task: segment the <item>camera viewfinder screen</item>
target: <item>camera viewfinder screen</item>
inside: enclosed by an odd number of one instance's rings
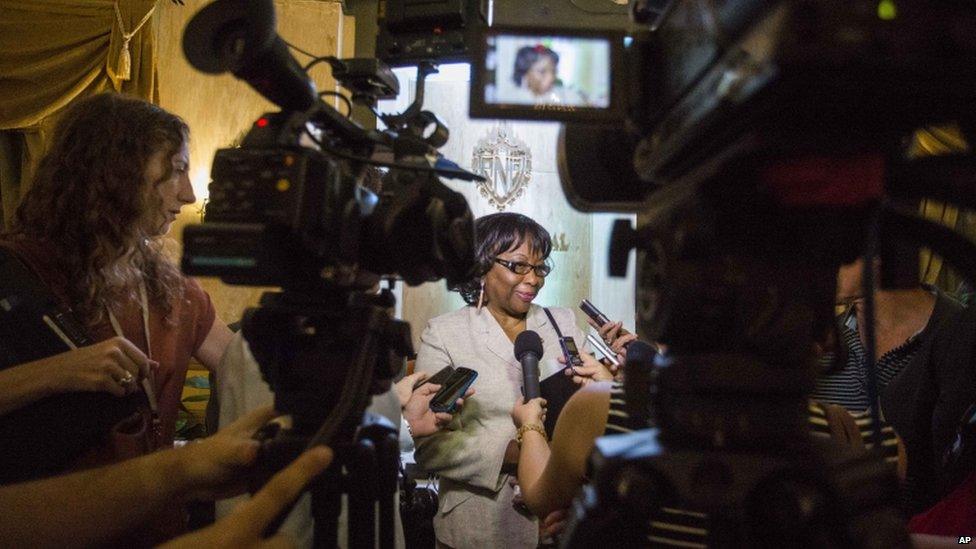
[[[606,38],[557,36],[499,35],[487,35],[484,64],[484,101],[486,105],[522,105],[534,107],[554,106],[558,107],[605,109],[610,106],[611,90],[611,46]]]

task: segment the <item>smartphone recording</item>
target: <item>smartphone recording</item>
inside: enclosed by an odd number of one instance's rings
[[[579,308],[600,327],[601,327],[610,322],[610,319],[598,309],[587,299],[583,299],[579,304]]]
[[[458,367],[450,376],[431,400],[429,406],[432,411],[439,412],[454,413],[456,410],[456,403],[459,398],[462,398],[467,390],[477,377],[478,373],[468,368]]]
[[[475,50],[473,67],[470,108],[471,118],[503,118],[590,122],[607,121],[622,118],[622,94],[612,77],[614,67],[619,67],[622,56],[623,34],[615,32],[560,31],[553,29],[501,29],[496,27],[485,31]]]

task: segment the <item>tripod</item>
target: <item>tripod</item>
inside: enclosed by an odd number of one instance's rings
[[[264,294],[261,307],[247,311],[242,330],[267,382],[275,394],[275,408],[291,417],[291,425],[271,423],[258,434],[262,442],[259,462],[268,476],[290,462],[305,448],[328,443],[337,455],[330,468],[310,485],[315,547],[330,548],[338,545],[338,526],[343,493],[348,494],[348,547],[394,547],[395,501],[399,460],[397,429],[384,418],[364,412],[371,394],[383,392],[400,369],[403,357],[412,352],[408,324],[391,318],[387,311],[394,303],[389,289],[375,295],[327,287],[315,292],[289,292]],[[277,529],[286,512],[273,528]]]
[[[681,208],[685,216],[643,233],[657,245],[644,252],[637,288],[640,333],[669,346],[668,353],[645,365],[628,363],[626,375],[644,366],[649,370],[647,387],[640,391],[653,407],[645,414],[654,428],[599,440],[591,461],[593,482],[575,504],[573,520],[562,540],[567,548],[597,545],[646,546],[651,528],[670,528],[665,508],[708,517],[700,542],[717,547],[896,547],[909,545],[897,504],[897,481],[878,456],[822,447],[811,438],[807,397],[814,382],[814,344],[824,342],[832,328],[837,265],[857,255],[855,235],[864,232],[852,220],[866,224],[868,216],[852,209],[830,211],[781,208],[751,188],[746,177],[702,185]],[[642,396],[627,391],[628,404]]]

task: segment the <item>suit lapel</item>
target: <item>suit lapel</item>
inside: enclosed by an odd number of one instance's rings
[[[513,353],[513,344],[508,338],[501,327],[488,310],[484,308],[480,311],[472,307],[472,313],[475,317],[475,322],[481,334],[485,338],[486,344],[490,351],[507,363],[517,363]],[[526,329],[536,331],[543,339],[549,334],[550,330],[544,329],[550,322],[542,307],[532,304],[527,315],[526,322]]]
[[[486,308],[479,310],[472,308],[472,313],[475,317],[474,321],[479,328],[480,335],[484,338],[485,343],[489,350],[503,361],[507,363],[514,363],[513,347],[512,343],[505,334],[502,328]]]
[[[545,335],[539,331],[540,329],[546,326],[550,323],[543,307],[532,304],[527,315],[527,322],[526,320],[527,329],[535,331],[541,336]]]

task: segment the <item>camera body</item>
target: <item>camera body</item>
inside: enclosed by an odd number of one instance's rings
[[[359,291],[373,286],[381,275],[399,275],[411,285],[447,277],[449,282],[461,281],[470,268],[473,243],[473,220],[463,196],[444,185],[429,166],[417,165],[417,171],[395,167],[383,178],[383,191],[378,195],[360,184],[366,173],[369,152],[385,136],[363,131],[356,141],[329,134],[321,109],[310,114],[298,112],[268,113],[257,120],[239,148],[219,150],[214,159],[205,223],[185,229],[183,267],[188,274],[219,277],[232,284],[281,286],[287,289],[310,291],[327,284]],[[401,162],[418,161],[419,156],[401,155]]]
[[[436,148],[446,143],[448,132],[431,113],[422,110],[424,77],[437,69],[427,65],[417,81],[415,101],[403,114],[384,116],[386,131],[367,130],[322,101],[306,71],[317,62],[328,62],[337,81],[351,92],[351,101],[373,108],[378,99],[395,96],[400,87],[389,66],[377,59],[342,59],[323,57],[302,68],[274,30],[274,5],[268,0],[216,0],[193,17],[184,34],[184,51],[193,67],[212,74],[229,71],[282,108],[281,112],[262,115],[252,126],[239,148],[219,150],[213,163],[211,193],[203,225],[187,228],[183,270],[191,275],[219,276],[229,283],[283,286],[286,291],[363,290],[372,287],[381,275],[399,275],[411,285],[444,278],[453,283],[461,280],[473,266],[473,218],[462,195],[447,188],[437,174],[477,180],[475,175],[453,167],[444,169],[428,159],[440,157]],[[362,186],[373,165],[389,167],[379,194]],[[434,135],[425,138],[424,129],[436,123]]]
[[[336,162],[315,152],[301,149],[260,149],[237,148],[220,150],[215,154],[205,224],[187,227],[184,234],[183,270],[192,274],[215,276],[234,284],[295,286],[301,276],[310,277],[332,257],[337,257],[336,241],[324,237],[342,220],[327,214],[352,200],[353,185],[342,181],[341,168]]]
[[[390,290],[375,291],[381,276],[400,277],[410,285],[446,278],[451,284],[463,280],[473,268],[474,227],[472,214],[463,196],[444,185],[438,174],[470,179],[479,178],[442,159],[436,149],[447,141],[448,132],[431,113],[422,110],[424,77],[437,69],[428,64],[418,78],[414,104],[399,115],[384,115],[386,131],[367,130],[323,101],[306,73],[315,62],[328,62],[337,81],[351,92],[351,101],[373,108],[378,99],[397,95],[399,84],[389,67],[378,59],[319,58],[302,68],[274,30],[274,8],[270,0],[218,0],[199,11],[186,28],[183,46],[190,63],[203,72],[231,72],[283,109],[257,118],[238,147],[219,150],[214,158],[210,194],[203,223],[185,229],[182,268],[189,275],[216,276],[231,284],[279,286],[284,292],[263,294],[261,307],[244,312],[243,333],[275,397],[276,410],[292,416],[292,426],[267,432],[262,444],[262,461],[272,471],[308,445],[330,444],[339,452],[372,452],[360,426],[371,395],[386,391],[408,355],[413,354],[408,324],[390,317],[395,301]],[[433,135],[425,136],[424,129],[431,124],[438,126]],[[390,432],[382,428],[377,440],[389,438]],[[380,175],[376,165],[389,169]]]
[[[650,18],[636,18],[626,36],[617,30],[529,29],[497,28],[483,34],[473,59],[472,115],[481,117],[565,121],[559,144],[560,177],[568,200],[583,211],[648,211],[642,203],[664,186],[714,177],[729,161],[770,163],[806,155],[844,159],[867,153],[887,161],[886,151],[899,150],[914,128],[956,120],[971,129],[976,80],[976,17],[964,3],[919,0],[886,7],[867,0],[783,0],[772,2],[741,0],[717,6],[701,0],[670,2]],[[559,54],[557,80],[583,90],[599,88],[594,82],[609,82],[608,102],[558,102],[556,98],[536,96],[535,100],[489,93],[491,85],[512,77],[512,64],[499,43],[536,44]],[[850,185],[841,200],[868,202],[881,194],[858,195]],[[655,2],[638,0],[631,4],[635,14]],[[586,71],[574,69],[573,59],[586,60]],[[600,58],[587,43],[600,44]]]

